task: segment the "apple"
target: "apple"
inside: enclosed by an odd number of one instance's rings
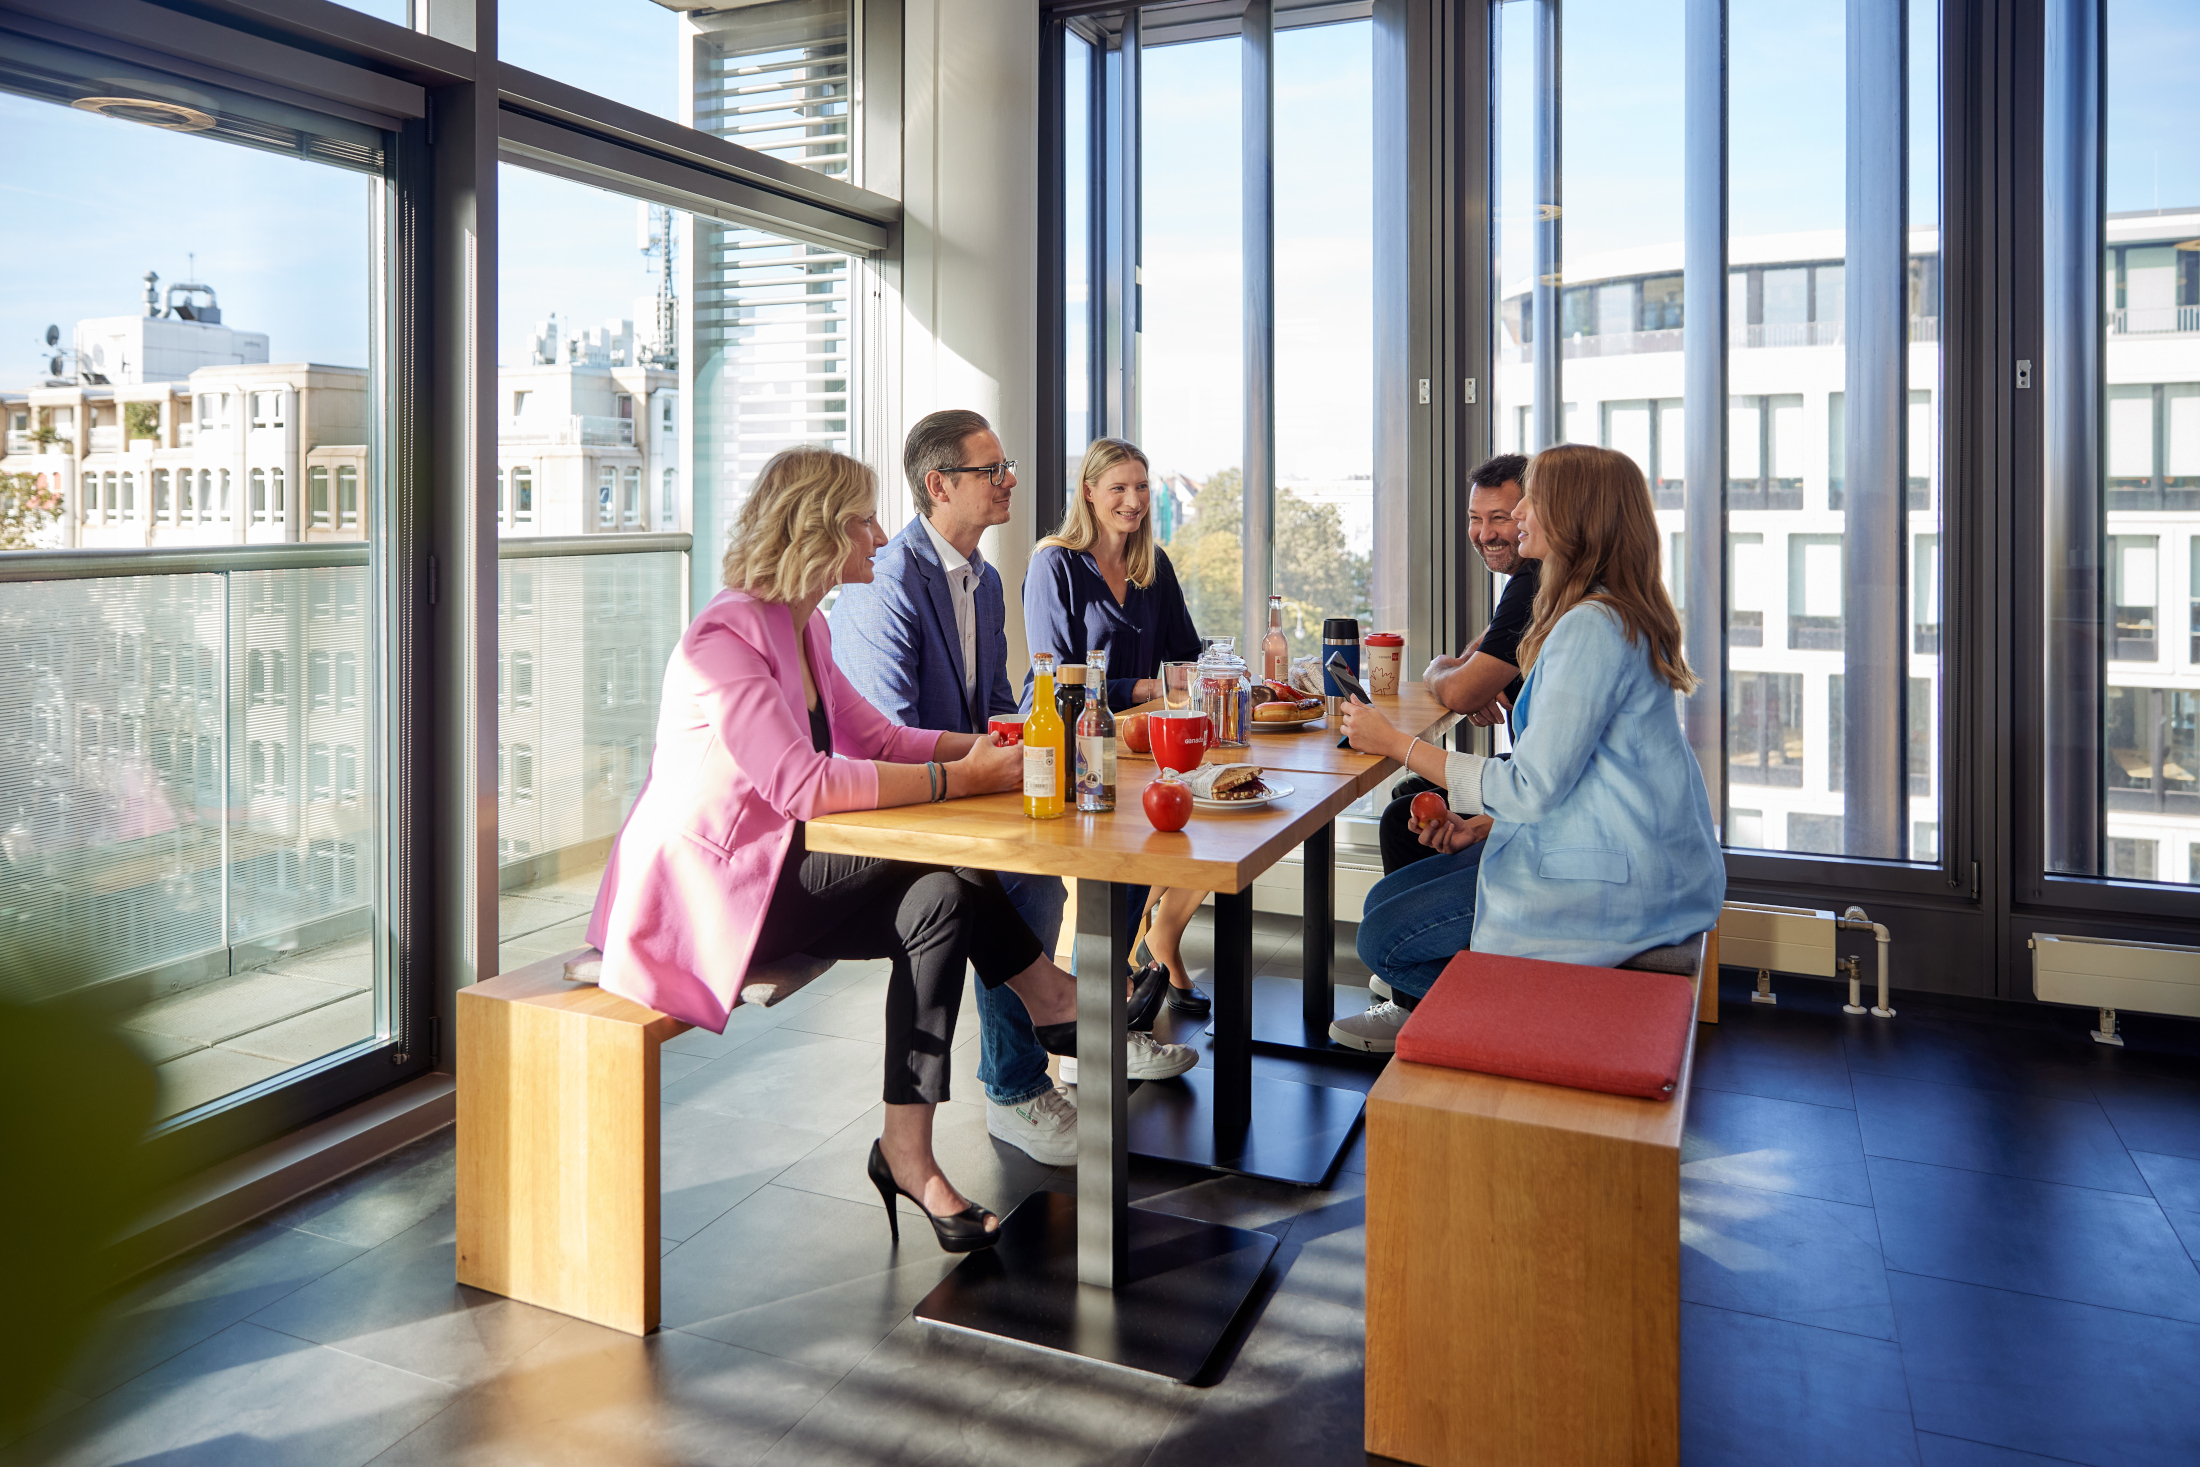
[[[1409,811],[1409,825],[1416,834],[1427,826],[1440,820],[1448,813],[1448,805],[1444,795],[1436,791],[1423,791],[1414,795]]]
[[[1160,777],[1149,783],[1141,800],[1150,823],[1157,831],[1168,832],[1182,831],[1193,811],[1193,799],[1188,787],[1176,778],[1173,771],[1164,770]]]
[[[1151,753],[1147,723],[1148,715],[1143,713],[1125,714],[1117,720],[1117,732],[1123,746],[1138,754],[1146,755]]]

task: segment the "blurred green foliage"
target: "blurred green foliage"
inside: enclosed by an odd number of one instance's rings
[[[0,1382],[0,1441],[15,1436],[48,1399],[87,1338],[113,1276],[109,1245],[150,1203],[154,1189],[143,1142],[155,1114],[156,1084],[153,1068],[101,1018],[63,1004],[0,1004],[0,1178],[5,1178],[8,1201],[0,1211]],[[38,977],[43,987],[66,962],[12,951],[0,957],[0,979]]]

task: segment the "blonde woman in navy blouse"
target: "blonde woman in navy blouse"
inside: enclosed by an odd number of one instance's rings
[[[1077,490],[1056,533],[1041,540],[1026,572],[1022,594],[1029,650],[1055,652],[1058,665],[1084,661],[1093,650],[1105,652],[1108,662],[1107,701],[1114,710],[1159,698],[1162,662],[1195,660],[1203,648],[1169,558],[1154,541],[1149,461],[1139,447],[1118,438],[1100,438],[1091,443],[1081,463]],[[1168,973],[1172,1007],[1194,1015],[1207,1012],[1210,1000],[1193,985],[1179,957],[1176,939],[1202,894],[1164,891],[1147,943],[1161,963],[1144,972],[1134,995],[1133,1024],[1149,1020],[1162,968]],[[1031,684],[1027,675],[1021,706],[1031,708]],[[1143,907],[1149,895],[1135,888],[1131,897]]]

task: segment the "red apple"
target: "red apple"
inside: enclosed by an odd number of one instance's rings
[[[1141,803],[1150,822],[1157,831],[1168,832],[1182,831],[1193,811],[1193,799],[1188,787],[1175,778],[1173,771],[1165,771],[1147,786]]]
[[[1123,746],[1135,753],[1144,755],[1151,753],[1147,726],[1148,714],[1135,713],[1125,715],[1117,720],[1118,736]]]
[[[1424,791],[1414,795],[1409,811],[1409,824],[1416,834],[1429,825],[1442,819],[1449,810],[1444,794],[1436,791]]]

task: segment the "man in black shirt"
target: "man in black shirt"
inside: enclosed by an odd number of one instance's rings
[[[1520,481],[1528,462],[1525,455],[1507,454],[1490,459],[1470,474],[1469,537],[1491,572],[1510,577],[1486,631],[1458,657],[1439,655],[1427,666],[1423,681],[1438,700],[1479,727],[1503,723],[1523,683],[1517,661],[1517,645],[1530,625],[1540,563],[1520,555],[1516,514],[1523,492]],[[1437,787],[1410,774],[1393,787],[1393,798],[1380,820],[1380,838],[1385,874],[1435,853],[1410,833],[1407,822],[1412,795]]]

